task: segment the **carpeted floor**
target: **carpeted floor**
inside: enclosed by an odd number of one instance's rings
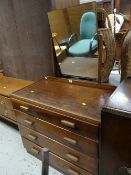
[[[41,161],[40,161],[26,152],[25,148],[23,146],[22,142],[21,137],[17,129],[14,128],[0,120],[0,175],[41,175],[41,170],[42,166]],[[49,175],[63,175],[50,167],[49,171]]]

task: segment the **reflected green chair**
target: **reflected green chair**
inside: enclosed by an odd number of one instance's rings
[[[76,41],[74,44],[69,47],[68,52],[70,56],[77,57],[84,57],[88,56],[92,54],[96,51],[98,46],[97,35],[97,25],[96,14],[93,12],[87,12],[82,15],[80,25],[80,40]],[[73,38],[77,35],[72,35],[70,39],[69,40],[70,43],[73,43],[70,41],[74,40],[72,41],[76,40]]]

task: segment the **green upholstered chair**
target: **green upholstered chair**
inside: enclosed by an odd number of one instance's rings
[[[76,42],[71,46],[69,47],[68,52],[70,56],[77,57],[85,57],[91,54],[95,51],[96,51],[98,46],[97,37],[97,27],[96,14],[93,12],[87,12],[83,14],[81,18],[80,27],[80,40]],[[72,37],[74,36],[73,34]],[[72,39],[71,37],[70,40]]]

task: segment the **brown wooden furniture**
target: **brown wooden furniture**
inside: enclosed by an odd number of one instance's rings
[[[99,36],[99,57],[98,74],[98,82],[108,82],[110,73],[113,67],[115,60],[115,42],[114,37],[112,33],[111,29],[105,28],[101,28],[98,30]]]
[[[3,118],[12,122],[16,124],[16,117],[14,112],[13,109],[12,103],[10,99],[10,94],[23,88],[26,86],[30,85],[33,82],[17,79],[9,77],[1,76],[0,77],[0,118]]]
[[[97,8],[97,16],[98,24],[98,28],[106,28],[106,18],[108,23],[108,28],[112,29],[110,28],[112,28],[111,25],[108,15],[107,11],[103,8],[101,7],[102,8]]]
[[[117,13],[122,13],[124,16],[125,21],[123,27],[123,29],[127,29],[127,31],[130,27],[131,29],[131,1],[129,0],[115,0],[115,4],[117,11]]]
[[[100,118],[102,106],[103,106],[112,92],[114,91],[115,87],[110,86],[106,85],[97,85],[94,83],[81,82],[64,79],[60,79],[48,77],[45,78],[19,91],[12,94],[11,96],[20,131],[24,145],[28,152],[41,159],[41,150],[44,146],[49,149],[49,161],[52,166],[66,174],[71,175],[98,175],[99,157],[99,130],[101,121]]]
[[[131,174],[131,163],[131,92],[131,78],[127,78],[129,79],[123,81],[113,94],[109,99],[107,103],[104,107],[102,113],[101,135],[101,166],[101,170],[100,174],[103,175],[120,175],[124,174],[129,175]]]
[[[117,11],[117,13],[122,13],[126,15],[129,15],[130,14],[130,10],[131,6],[130,7],[131,3],[130,0],[115,0],[115,4]]]
[[[63,0],[52,0],[53,8],[58,9],[65,8],[77,5],[80,3],[79,0],[65,0],[67,1]]]
[[[115,57],[116,65],[117,63],[119,67],[120,65],[122,53],[122,47],[125,36],[127,32],[128,31],[120,31],[119,33],[115,33],[115,38],[116,48],[116,52]],[[119,69],[120,71],[120,66]]]
[[[127,30],[129,31],[127,32],[125,37],[124,40],[122,47],[122,51],[121,64],[121,80],[128,78],[126,77],[131,77],[131,51],[130,53],[131,49],[131,30]]]
[[[103,0],[103,7],[108,14],[110,14],[112,12],[113,8],[112,9],[113,6],[112,1],[114,0]]]

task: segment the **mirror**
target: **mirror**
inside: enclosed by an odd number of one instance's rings
[[[97,22],[97,11],[96,2],[90,2],[92,3],[87,3],[68,8],[62,9],[57,10],[49,12],[48,15],[51,31],[52,35],[53,45],[58,64],[59,65],[62,76],[67,77],[72,77],[80,79],[88,79],[96,81],[98,78],[98,60],[99,56],[98,51],[98,45]]]

